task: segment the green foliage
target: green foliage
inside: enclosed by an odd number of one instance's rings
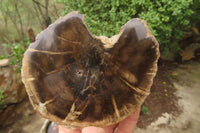
[[[194,11],[194,14],[192,15],[190,21],[191,19],[192,25],[193,26],[195,26],[200,29],[200,5],[199,7],[200,3],[200,0],[193,0],[193,4],[191,6],[190,4],[190,9],[191,7]]]
[[[14,66],[14,67],[17,72],[21,72],[21,68],[23,55],[25,51],[25,49],[29,46],[30,42],[30,41],[31,40],[27,39],[23,41],[18,42],[20,43],[6,44],[4,42],[3,46],[6,48],[11,49],[11,53],[8,57],[7,55],[7,58],[11,58],[11,60],[10,64]]]
[[[66,0],[58,0],[56,1],[65,4],[65,9],[62,15],[64,15],[74,10],[78,10],[80,13],[85,14],[85,21],[88,27],[93,34],[111,36],[119,33],[120,27],[126,23],[130,19],[139,17],[140,18],[146,20],[152,32],[157,39],[161,46],[161,50],[167,55],[170,49],[174,51],[174,52],[178,52],[180,49],[178,42],[184,37],[185,31],[189,28],[191,23],[190,18],[195,12],[190,8],[193,4],[193,0],[150,0],[96,0],[92,1],[88,0],[78,0],[74,1]]]
[[[3,94],[4,92],[5,91],[0,88],[0,106],[3,104],[4,100],[3,101],[4,95]]]
[[[0,54],[0,59],[4,59],[6,57],[1,55]]]
[[[142,106],[142,109],[141,110],[144,114],[149,115],[149,111],[147,107],[146,106]]]

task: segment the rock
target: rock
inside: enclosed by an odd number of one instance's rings
[[[23,83],[22,83],[20,74],[15,72],[11,68],[7,67],[8,68],[1,69],[0,76],[0,81],[1,91],[3,91],[3,97],[2,101],[3,101],[1,105],[0,106],[0,110],[4,109],[7,105],[18,103],[20,102],[27,96],[26,93]]]
[[[12,124],[18,119],[19,115],[25,108],[22,107],[21,104],[22,103],[26,100],[28,100],[27,97],[25,89],[23,83],[22,84],[20,73],[16,73],[12,68],[8,67],[4,67],[0,68],[0,91],[3,92],[3,98],[1,99],[0,110],[0,127],[8,126]]]
[[[195,58],[195,51],[200,48],[200,44],[198,43],[192,43],[194,44],[190,44],[188,47],[184,48],[186,49],[184,50],[179,53],[182,57],[183,60],[192,60],[190,59]]]
[[[11,118],[15,118],[17,115],[15,112],[14,114],[15,110],[14,112],[15,106],[16,105],[10,105],[9,107],[0,114],[1,119],[0,120],[0,127],[3,127],[5,125],[9,125],[13,123],[13,119],[12,121]]]
[[[19,115],[24,109],[25,108],[17,108],[22,101],[27,97],[25,89],[23,84],[22,83],[20,74],[15,72],[12,68],[8,67],[3,67],[1,68],[0,69],[0,91],[3,92],[3,97],[1,97],[0,108],[0,127],[7,126],[14,123]]]
[[[23,85],[21,79],[20,73],[16,73],[13,69],[8,66],[9,67],[0,67],[0,89],[1,93],[0,106],[0,128],[6,126],[6,127],[14,123],[18,118],[17,118],[19,115],[25,108],[19,108],[17,111],[16,107],[20,104],[23,103],[24,99],[27,97],[24,86]]]
[[[31,107],[30,103],[28,102],[28,98],[27,101],[24,101],[20,103],[16,104],[9,105],[0,115],[0,127],[4,128],[7,127],[8,127],[15,123],[19,123],[19,121],[22,125],[22,123],[27,121],[25,120],[34,113],[34,111]],[[1,133],[1,129],[0,131]]]
[[[14,81],[10,82],[9,81],[10,85],[9,89],[5,89],[4,94],[4,100],[3,104],[5,105],[9,104],[18,103],[20,102],[25,98],[26,94],[24,87],[22,83],[22,82],[16,80],[12,80]]]
[[[9,59],[1,59],[0,62],[0,67],[4,67],[9,65]]]

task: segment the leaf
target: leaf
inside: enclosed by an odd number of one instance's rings
[[[149,115],[149,110],[146,106],[142,106],[142,109],[141,109],[144,114]]]

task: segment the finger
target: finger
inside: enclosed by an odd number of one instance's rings
[[[86,127],[82,129],[82,133],[106,133],[104,129],[99,127],[89,126],[90,127]]]
[[[115,124],[110,126],[104,127],[105,132],[108,133],[113,133],[113,132],[118,125],[119,124]]]
[[[58,126],[59,132],[60,133],[81,133],[81,130],[79,129],[70,129],[60,126]]]
[[[138,109],[135,113],[131,115],[121,122],[120,122],[118,127],[117,128],[115,133],[133,133],[133,132],[135,128],[139,117],[140,109]]]

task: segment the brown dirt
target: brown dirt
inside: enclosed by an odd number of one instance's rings
[[[171,80],[169,79],[172,78],[176,78],[176,74],[171,73],[172,70],[177,67],[177,64],[175,64],[168,62],[160,62],[159,64],[158,71],[151,89],[151,93],[146,99],[143,105],[144,106],[148,108],[148,110],[149,114],[146,114],[141,111],[139,119],[137,126],[140,128],[145,128],[153,122],[157,120],[163,113],[167,113],[171,114],[176,117],[181,112],[178,106],[178,98],[175,94],[175,93],[177,90],[173,85]]]

